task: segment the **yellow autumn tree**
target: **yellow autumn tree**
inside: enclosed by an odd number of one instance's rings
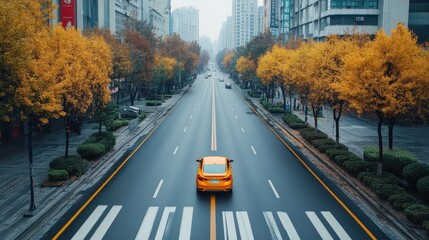
[[[98,128],[99,130],[99,134],[101,134],[102,128],[102,119],[98,117],[104,112],[108,104],[111,100],[110,91],[108,87],[111,81],[110,77],[112,73],[112,53],[109,46],[102,37],[94,35],[87,39],[86,40],[86,47],[89,54],[90,59],[82,59],[87,61],[91,61],[90,63],[86,63],[88,67],[87,70],[87,77],[90,83],[90,85],[92,96],[91,104],[92,108],[91,115],[96,117],[99,124]]]
[[[310,93],[311,82],[308,80],[313,78],[314,72],[313,66],[311,64],[313,55],[312,51],[315,50],[311,47],[315,44],[312,42],[308,42],[300,45],[293,55],[291,62],[290,69],[291,83],[297,92],[300,97],[301,102],[305,115],[305,124],[307,124],[308,116],[308,100]]]
[[[243,83],[247,84],[247,82],[251,81],[252,76],[254,76],[255,70],[255,66],[252,60],[245,56],[241,56],[237,61],[235,68],[241,75],[241,79]]]
[[[422,50],[416,43],[416,38],[403,24],[399,24],[396,28],[392,30],[391,36],[387,36],[382,29],[378,32],[374,41],[368,43],[359,51],[349,54],[345,59],[345,64],[341,83],[335,86],[340,93],[340,97],[348,102],[350,106],[360,114],[364,112],[377,114],[378,120],[377,127],[379,147],[379,159],[377,167],[377,174],[381,175],[382,171],[383,157],[382,124],[387,120],[389,125],[391,125],[391,121],[404,114],[409,114],[411,109],[415,109],[421,101],[427,94],[423,92],[424,84],[427,84],[427,80],[423,79],[424,73],[428,67],[425,63]]]
[[[337,84],[341,84],[341,74],[344,64],[344,59],[349,53],[359,51],[359,42],[363,40],[363,35],[356,34],[349,37],[343,38],[333,35],[326,38],[324,42],[322,51],[320,55],[321,59],[318,59],[319,63],[319,70],[315,76],[322,85],[318,85],[318,91],[324,101],[331,106],[333,113],[333,118],[335,122],[336,136],[336,145],[338,148],[339,142],[339,122],[346,102],[342,99],[339,98],[339,93],[333,85]]]
[[[156,54],[155,57],[155,65],[153,70],[154,72],[153,76],[154,76],[153,84],[155,84],[157,88],[157,91],[160,91],[162,95],[165,93],[165,85],[168,85],[168,82],[171,81],[174,75],[175,69],[177,65],[177,61],[173,58],[171,57],[167,57]]]

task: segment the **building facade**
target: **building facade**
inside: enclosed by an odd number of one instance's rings
[[[233,48],[233,31],[232,16],[228,16],[226,21],[223,24],[219,34],[218,43],[218,47],[219,51],[223,51],[221,50],[226,49],[228,50]]]
[[[198,10],[192,7],[184,7],[173,10],[172,14],[173,22],[173,32],[179,34],[182,40],[190,42],[194,41],[199,42],[199,15]]]
[[[239,46],[243,46],[257,35],[258,23],[257,24],[258,15],[257,4],[257,0],[233,0],[232,4],[232,12],[233,34],[233,49]]]
[[[353,33],[358,33],[375,34],[379,29],[383,29],[388,34],[400,22],[409,27],[419,38],[419,42],[428,41],[429,27],[429,1],[425,0],[290,0],[290,37],[294,39],[310,39],[321,40],[330,34],[343,35]]]
[[[171,0],[71,0],[70,2],[73,6],[73,24],[69,23],[79,29],[93,28],[95,27],[108,29],[113,33],[119,34],[124,28],[124,21],[129,18],[134,18],[138,20],[146,21],[152,25],[157,36],[164,37],[170,34],[170,21],[171,17],[170,4]],[[56,22],[60,22],[65,11],[63,7],[66,1],[54,0],[54,3],[59,6],[56,12],[57,17]]]

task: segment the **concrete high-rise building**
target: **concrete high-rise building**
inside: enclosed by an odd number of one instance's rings
[[[179,34],[182,40],[190,42],[194,41],[199,42],[199,15],[198,10],[192,7],[184,7],[173,10],[172,14],[173,20],[173,32]]]
[[[264,31],[263,16],[264,18],[264,10],[263,6],[258,6],[258,11],[257,28],[257,34],[258,34]]]
[[[228,49],[228,50],[233,48],[233,25],[232,16],[228,16],[226,22],[224,22],[220,31],[218,41],[218,47],[219,51],[222,51],[224,49]]]
[[[212,42],[209,36],[201,36],[199,39],[199,45],[201,46],[201,50],[206,50],[210,56],[211,59],[214,59],[214,55],[213,46]]]
[[[257,35],[257,21],[258,15],[257,4],[257,0],[233,0],[232,4],[233,34],[233,49],[239,46],[243,46]]]
[[[419,42],[429,41],[429,2],[420,0],[290,0],[290,36],[294,39],[299,38],[321,40],[331,34],[343,35],[355,32],[361,33],[374,34],[381,28],[388,34],[400,22],[409,27],[419,38]]]

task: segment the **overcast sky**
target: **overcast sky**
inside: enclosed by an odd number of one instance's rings
[[[232,0],[171,0],[172,10],[176,9],[176,8],[192,6],[199,10],[199,35],[201,36],[206,35],[210,37],[212,41],[216,40],[223,23],[228,18],[226,17],[231,15],[232,9]],[[262,0],[258,0],[258,5],[262,5]]]

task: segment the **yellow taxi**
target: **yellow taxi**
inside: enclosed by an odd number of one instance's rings
[[[216,156],[207,156],[196,160],[198,163],[198,169],[196,179],[196,186],[197,190],[202,191],[212,190],[215,191],[231,191],[233,186],[233,180],[231,163],[233,160],[226,157]]]

